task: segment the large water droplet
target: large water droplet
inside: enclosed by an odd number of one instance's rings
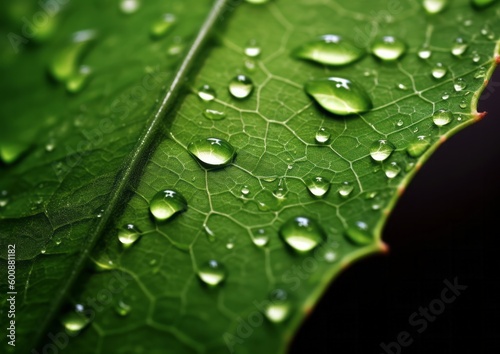
[[[461,37],[457,37],[459,38],[456,38],[453,45],[451,49],[451,52],[454,56],[459,57],[463,54],[464,54],[468,47],[468,45],[466,41]]]
[[[442,12],[445,8],[448,3],[448,0],[423,0],[423,6],[427,13],[432,14],[436,14]]]
[[[121,0],[120,5],[120,10],[125,14],[131,14],[137,12],[140,7],[140,1],[138,0]]]
[[[87,311],[83,305],[77,304],[74,309],[64,314],[61,318],[61,322],[68,332],[75,333],[75,334],[79,332],[89,324],[90,320],[88,316]]]
[[[317,39],[307,43],[296,49],[292,54],[297,58],[309,60],[323,64],[335,66],[339,66],[349,64],[361,58],[365,53],[363,49],[354,45],[351,41],[344,39],[341,36],[329,34],[321,36]]]
[[[376,161],[383,161],[385,160],[391,155],[395,148],[395,146],[387,140],[383,139],[382,139],[373,143],[370,148],[370,156]]]
[[[373,54],[380,59],[384,61],[393,61],[398,59],[405,53],[406,49],[406,44],[401,40],[395,37],[391,36],[384,36],[384,37],[374,42],[371,49]]]
[[[188,151],[200,162],[207,168],[222,167],[229,165],[233,160],[236,153],[234,147],[228,142],[222,139],[214,138],[207,138],[192,142],[187,147]]]
[[[210,120],[221,120],[225,118],[226,117],[226,113],[219,111],[211,109],[205,109],[203,113],[204,117]]]
[[[384,166],[384,171],[387,178],[392,179],[396,177],[400,173],[401,169],[401,167],[396,163],[398,162],[392,162],[387,165]]]
[[[331,77],[326,79],[312,80],[306,83],[305,88],[306,92],[314,98],[323,108],[332,113],[343,116],[358,113],[366,112],[372,108],[372,101],[363,87],[354,82],[344,78],[335,77]]]
[[[306,217],[299,216],[290,219],[282,225],[279,232],[281,237],[290,247],[299,252],[307,252],[313,249],[325,240],[325,235],[323,230],[319,224],[313,219]]]
[[[283,289],[277,289],[272,291],[269,297],[270,302],[267,305],[265,309],[265,315],[267,319],[271,322],[276,323],[280,323],[287,319],[291,306],[290,302],[288,298],[288,294]]]
[[[434,124],[439,127],[445,126],[451,122],[453,118],[453,113],[448,110],[442,109],[435,112],[432,117]]]
[[[373,242],[373,238],[369,231],[368,225],[362,221],[356,221],[352,226],[348,227],[345,233],[346,238],[353,243],[359,245],[365,245],[369,244]]]
[[[178,192],[173,190],[164,190],[159,192],[151,199],[149,207],[152,214],[156,220],[162,221],[167,220],[175,214],[187,210],[187,202],[185,198]]]
[[[420,135],[422,136],[419,136],[408,145],[407,150],[408,155],[412,156],[413,157],[418,157],[420,156],[429,148],[430,144],[430,139],[424,135]]]
[[[252,80],[248,77],[244,75],[238,75],[230,81],[229,86],[229,91],[233,97],[241,99],[249,96],[253,90],[253,84]]]
[[[151,25],[150,32],[151,36],[156,39],[165,36],[171,29],[175,24],[176,22],[176,16],[168,13],[169,14],[163,14],[160,19],[155,22]]]
[[[467,85],[467,84],[463,78],[459,78],[455,80],[453,86],[456,92],[459,92],[465,89]]]
[[[342,183],[338,190],[339,195],[343,197],[348,197],[351,193],[355,187],[349,182],[346,181]]]
[[[447,68],[444,64],[440,63],[436,63],[431,72],[433,77],[437,79],[440,79],[444,77],[447,73]]]
[[[261,49],[256,41],[257,40],[251,39],[253,40],[249,40],[244,50],[245,55],[246,55],[249,57],[256,57],[260,55],[261,51]]]
[[[198,275],[201,280],[206,284],[213,287],[221,283],[226,277],[226,271],[225,266],[215,260],[210,260],[199,267],[198,271]]]
[[[140,231],[135,225],[131,224],[126,224],[119,230],[118,234],[118,238],[124,247],[129,247],[135,242],[136,242],[141,235]]]
[[[198,97],[201,99],[206,102],[214,100],[216,97],[216,91],[210,86],[206,84],[200,87],[198,91]]]
[[[331,134],[329,131],[322,127],[316,133],[315,138],[316,142],[320,144],[324,144],[328,142],[331,136]]]
[[[326,178],[319,176],[309,179],[306,184],[309,191],[313,196],[320,197],[324,196],[328,191],[330,187],[330,183],[329,182]]]

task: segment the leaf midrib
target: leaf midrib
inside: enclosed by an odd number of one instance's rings
[[[108,205],[99,222],[96,229],[91,234],[74,264],[72,272],[63,285],[60,291],[56,294],[47,311],[47,315],[35,335],[33,343],[39,344],[43,336],[65,302],[67,296],[85,265],[91,251],[108,226],[111,217],[118,212],[119,207],[123,205],[123,198],[129,187],[129,183],[134,177],[142,174],[143,163],[153,144],[160,135],[163,120],[176,104],[176,99],[179,95],[193,64],[204,47],[210,35],[218,20],[223,20],[223,14],[227,5],[232,0],[216,0],[205,20],[175,73],[170,85],[145,125],[144,130],[130,154],[124,161],[123,166],[117,173],[107,205]]]

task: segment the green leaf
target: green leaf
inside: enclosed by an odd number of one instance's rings
[[[482,8],[464,0],[451,2],[438,13],[428,14],[420,1],[382,2],[302,2],[278,0],[258,5],[220,0],[213,3],[190,0],[159,4],[143,3],[134,14],[123,14],[117,2],[73,2],[48,17],[49,23],[24,33],[25,19],[36,21],[43,9],[31,1],[2,3],[2,48],[0,61],[3,128],[0,132],[2,206],[0,210],[2,267],[7,267],[6,245],[16,244],[16,351],[27,352],[36,345],[40,352],[55,347],[68,353],[109,352],[187,353],[192,352],[282,353],[302,320],[334,277],[355,260],[386,249],[380,237],[383,225],[398,197],[420,166],[447,137],[482,117],[476,110],[479,94],[492,72],[498,50],[494,34],[500,13],[498,4]],[[337,116],[313,102],[303,89],[307,81],[336,77],[355,81],[371,99],[374,108],[365,113]],[[330,67],[292,57],[293,52],[323,35],[336,34],[368,53],[348,65]],[[149,203],[158,192],[167,191],[164,207],[173,215],[165,221],[155,221]],[[95,30],[96,38],[77,50],[70,34],[87,29]],[[218,144],[205,153],[207,138],[223,139],[225,160],[217,166],[203,156],[219,159]],[[231,94],[227,86],[236,76],[248,94]],[[69,58],[69,64],[52,79],[48,68]],[[197,89],[208,83],[217,96],[198,98]],[[443,109],[454,116],[448,124],[432,115]],[[3,293],[9,292],[5,277],[1,279]],[[68,334],[62,324],[80,330]],[[162,24],[162,14],[168,14],[168,25]],[[207,41],[213,32],[217,41]],[[8,301],[1,306],[7,314]]]

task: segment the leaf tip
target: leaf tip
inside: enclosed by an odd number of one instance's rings
[[[389,245],[386,243],[382,241],[381,240],[378,244],[379,250],[384,254],[385,254],[389,253],[390,249]]]
[[[474,115],[474,121],[477,122],[483,119],[487,114],[486,110],[485,112],[476,112]]]

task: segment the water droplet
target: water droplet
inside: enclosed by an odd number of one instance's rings
[[[445,8],[448,2],[448,0],[423,0],[423,6],[427,13],[432,14],[436,14],[442,12]]]
[[[125,14],[131,14],[137,12],[140,7],[140,1],[138,0],[122,0],[120,3],[120,10]]]
[[[480,9],[484,8],[494,3],[497,0],[471,0],[472,5],[477,8]]]
[[[55,143],[53,139],[50,139],[49,142],[47,142],[45,146],[45,150],[48,152],[52,152],[55,148]]]
[[[313,249],[325,240],[324,232],[320,225],[313,219],[299,216],[290,219],[281,226],[279,233],[284,242],[298,252],[307,252]]]
[[[451,122],[453,118],[453,115],[451,111],[443,109],[437,111],[433,114],[432,119],[435,125],[439,127],[445,126]]]
[[[198,97],[204,101],[206,102],[214,100],[216,97],[216,91],[210,86],[206,84],[202,86],[201,86],[198,91]]]
[[[213,287],[221,283],[226,277],[226,271],[225,266],[215,260],[210,260],[199,267],[198,271],[198,275],[201,280],[206,284]]]
[[[403,120],[399,119],[396,123],[397,126],[400,127],[404,125],[404,124]]]
[[[188,151],[204,166],[208,168],[221,167],[229,165],[233,160],[236,153],[234,147],[228,142],[222,139],[214,138],[207,138],[192,142],[187,147]]]
[[[459,38],[456,38],[453,45],[451,49],[451,52],[454,56],[459,57],[463,54],[464,54],[468,47],[468,45],[466,41],[461,37],[457,37]]]
[[[121,316],[125,316],[129,314],[131,310],[131,306],[126,303],[123,300],[119,300],[116,304],[114,308],[117,314]]]
[[[395,148],[395,146],[387,140],[382,139],[373,143],[370,148],[370,156],[376,161],[383,161],[385,160],[391,155]]]
[[[46,248],[45,247],[40,250],[41,254],[45,254],[46,252]]]
[[[2,190],[0,193],[0,208],[5,207],[8,203],[9,201],[8,196],[8,192],[6,190]]]
[[[306,182],[306,185],[309,191],[313,196],[320,197],[324,196],[328,191],[330,188],[330,184],[325,177],[318,176],[313,178]]]
[[[478,69],[474,76],[475,79],[478,79],[486,77],[486,69],[483,67],[482,67]]]
[[[176,16],[172,14],[168,13],[167,14],[163,14],[160,19],[153,23],[150,29],[150,34],[153,38],[157,39],[162,37],[166,35],[176,23]]]
[[[204,117],[210,120],[221,120],[225,118],[226,117],[226,113],[211,109],[205,109],[205,110],[203,113]]]
[[[246,196],[250,194],[250,190],[248,186],[246,185],[244,185],[241,189],[241,194],[244,196]]]
[[[288,294],[283,289],[277,289],[272,291],[269,297],[270,302],[267,305],[265,309],[265,315],[267,319],[271,322],[276,323],[280,323],[287,319],[291,306],[288,298]]]
[[[322,126],[316,133],[315,138],[316,142],[320,144],[324,144],[328,142],[331,136],[330,132],[324,128]]]
[[[494,33],[492,31],[487,24],[481,29],[480,33],[487,38],[491,40],[493,40],[495,37]]]
[[[404,84],[400,83],[396,85],[397,88],[404,91],[408,90],[408,87]]]
[[[258,229],[253,233],[253,237],[252,240],[255,245],[259,247],[263,247],[267,245],[269,241],[269,237],[264,229]]]
[[[477,51],[473,51],[472,56],[472,60],[474,63],[478,63],[481,59],[481,57]]]
[[[429,148],[430,144],[430,139],[427,137],[423,135],[419,136],[408,145],[407,150],[408,155],[412,157],[418,157],[420,156]]]
[[[454,86],[455,91],[459,92],[465,89],[467,85],[464,79],[463,78],[459,78],[455,80],[454,83],[453,88]]]
[[[89,324],[90,320],[87,313],[88,312],[83,305],[77,304],[74,309],[64,314],[61,319],[61,322],[65,329],[70,332],[75,334],[79,332]]]
[[[397,177],[401,170],[401,167],[396,163],[398,162],[392,162],[389,164],[384,166],[384,171],[387,178],[392,179],[396,177]]]
[[[118,238],[122,245],[126,248],[130,247],[133,243],[135,243],[141,235],[141,232],[135,225],[131,224],[126,224],[119,230],[118,234]]]
[[[448,100],[450,96],[451,95],[447,92],[444,92],[442,96],[443,101],[444,100]]]
[[[354,82],[344,78],[335,77],[331,77],[326,79],[312,80],[306,83],[305,88],[306,92],[314,98],[323,108],[332,113],[343,116],[353,114],[365,112],[372,108],[372,101],[363,87]]]
[[[350,182],[344,181],[346,182],[343,182],[338,190],[338,193],[343,197],[348,197],[351,193],[353,191],[354,187]]]
[[[209,226],[205,224],[204,223],[203,228],[208,240],[211,242],[214,242],[216,240],[216,236],[214,232],[208,227]]]
[[[463,109],[467,108],[467,102],[464,98],[459,104],[459,106],[462,110]]]
[[[62,239],[58,237],[56,238],[55,238],[54,242],[57,246],[61,244],[62,243]]]
[[[233,238],[229,240],[226,244],[226,249],[231,250],[234,248],[235,242],[234,244],[234,240]]]
[[[261,49],[256,41],[257,40],[251,39],[253,40],[249,40],[244,50],[245,55],[249,57],[256,57],[260,55],[261,51]]]
[[[229,91],[233,97],[241,99],[249,96],[253,90],[253,84],[252,80],[248,77],[244,75],[237,75],[229,84]]]
[[[364,50],[354,44],[350,41],[342,38],[341,36],[328,34],[305,44],[295,50],[292,54],[297,58],[309,60],[326,65],[339,66],[349,64],[360,59],[365,54]]]
[[[253,72],[255,70],[256,66],[256,62],[253,60],[249,58],[246,58],[244,61],[244,65],[246,70],[250,72]]]
[[[395,37],[391,36],[384,36],[384,37],[374,42],[371,49],[373,54],[380,59],[384,61],[393,61],[398,59],[405,53],[406,49],[406,44],[401,40]]]
[[[446,66],[444,64],[440,63],[436,63],[432,70],[432,76],[437,79],[441,79],[442,78],[446,75],[448,70]]]
[[[336,253],[332,250],[326,250],[324,254],[324,258],[326,262],[331,263],[335,262],[337,259],[338,258]]]
[[[66,84],[66,88],[68,92],[73,93],[77,93],[81,91],[85,86],[92,72],[91,68],[87,66],[83,65],[79,68],[78,72],[73,75],[67,79]]]
[[[348,227],[345,233],[346,238],[353,243],[359,245],[365,245],[373,243],[373,238],[369,231],[368,225],[362,221],[356,221],[352,226]]]
[[[418,54],[419,58],[424,59],[428,59],[432,56],[432,52],[429,47],[425,46],[423,46],[418,52]]]
[[[170,219],[173,215],[185,211],[187,208],[187,201],[179,192],[172,190],[167,189],[159,192],[151,199],[150,203],[149,208],[152,214],[156,220],[162,221]]]

